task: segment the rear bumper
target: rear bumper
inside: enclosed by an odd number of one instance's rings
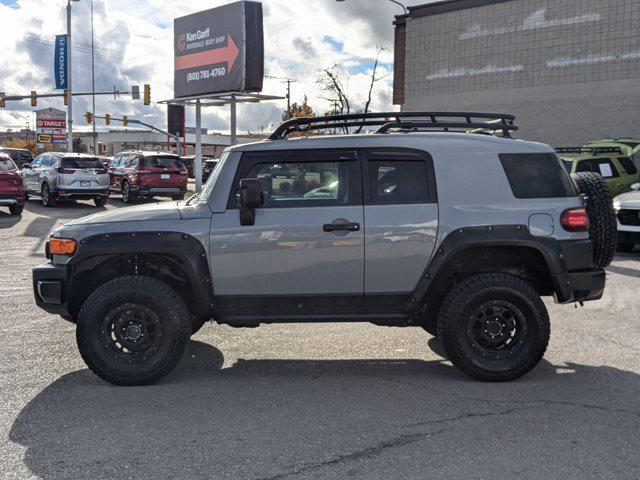
[[[552,276],[555,286],[555,292],[554,297],[557,302],[562,304],[567,303],[597,300],[601,298],[605,289],[606,279],[606,274],[604,270],[590,270],[581,272],[574,272]]]
[[[108,186],[103,187],[105,188],[97,189],[56,189],[56,197],[61,198],[69,198],[88,199],[92,199],[98,197],[108,197],[110,194],[110,190]]]
[[[593,269],[593,246],[590,239],[571,241],[560,241],[560,247],[561,255],[565,268],[562,273],[552,274],[555,290],[554,299],[559,303],[580,302],[600,299],[602,297],[606,281],[605,271]]]
[[[17,192],[13,194],[0,194],[0,206],[9,206],[17,204],[24,205],[24,193]]]
[[[49,262],[34,267],[32,271],[33,279],[33,288],[36,305],[49,313],[61,315],[62,317],[69,318],[70,316],[65,295],[68,281],[68,270],[66,266],[57,266]]]
[[[157,187],[139,186],[137,189],[137,194],[143,196],[161,196],[182,195],[186,194],[187,190],[186,186],[184,187]]]

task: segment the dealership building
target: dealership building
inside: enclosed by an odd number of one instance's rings
[[[408,14],[395,17],[395,59],[394,102],[404,110],[455,110],[514,113],[520,128],[519,137],[557,145],[577,145],[600,138],[630,136],[640,138],[640,0],[447,0],[408,8]]]

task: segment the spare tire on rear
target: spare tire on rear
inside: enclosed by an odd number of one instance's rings
[[[593,244],[593,264],[595,269],[602,269],[610,265],[615,254],[617,243],[617,225],[615,211],[613,207],[612,195],[602,176],[596,173],[588,172],[581,172],[572,175],[580,194],[586,195],[586,210],[590,221],[589,234]]]

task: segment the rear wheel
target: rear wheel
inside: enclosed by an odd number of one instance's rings
[[[457,285],[446,297],[441,308],[438,321],[438,336],[453,364],[472,377],[484,381],[510,381],[527,373],[540,362],[548,345],[550,330],[549,317],[545,306],[539,296],[529,284],[513,276],[502,274],[482,274],[470,278]]]
[[[610,191],[602,176],[591,172],[581,172],[572,175],[578,187],[580,193],[586,195],[586,208],[590,224],[589,235],[593,244],[593,264],[596,269],[602,269],[610,265],[614,257],[617,244],[617,227],[616,216]]]
[[[95,197],[94,199],[94,203],[96,206],[97,207],[103,207],[107,204],[108,198],[109,197]]]
[[[17,216],[22,214],[24,208],[24,204],[13,204],[9,206],[9,210],[11,214],[12,215]]]
[[[46,183],[44,183],[41,190],[41,197],[43,206],[47,207],[51,207],[55,206],[56,202],[55,196],[53,192],[51,192],[49,185]]]
[[[191,333],[191,319],[182,299],[172,288],[157,279],[143,276],[125,276],[111,281],[95,290],[85,302],[78,316],[76,336],[81,355],[88,367],[103,380],[120,385],[142,385],[154,383],[169,373],[181,358]]]

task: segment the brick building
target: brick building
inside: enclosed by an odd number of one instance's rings
[[[557,145],[576,144],[609,136],[640,136],[640,0],[447,0],[409,8],[408,15],[396,16],[394,102],[405,110],[463,110],[515,113],[520,130],[518,136]]]

